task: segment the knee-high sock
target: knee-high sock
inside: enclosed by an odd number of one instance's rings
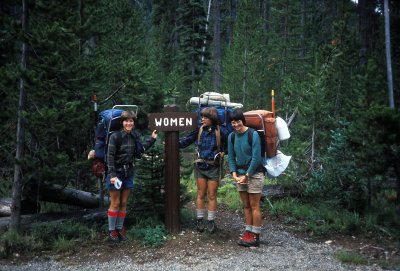
[[[118,214],[116,221],[116,225],[115,228],[119,230],[121,230],[123,227],[124,221],[126,216],[126,212],[123,212],[119,211]]]
[[[108,210],[108,217],[109,231],[115,230],[116,226],[116,223],[118,215],[118,210]]]

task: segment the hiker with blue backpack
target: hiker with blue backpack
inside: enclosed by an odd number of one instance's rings
[[[134,186],[135,167],[134,162],[135,158],[140,158],[143,152],[155,143],[157,136],[157,131],[153,130],[151,137],[143,145],[140,140],[140,134],[134,130],[137,117],[135,113],[131,111],[123,111],[120,118],[122,129],[111,134],[108,145],[108,149],[106,154],[107,158],[107,172],[106,181],[110,196],[110,205],[108,210],[109,240],[115,242],[127,240],[124,226],[124,222],[126,215],[126,208],[129,195],[131,190]]]
[[[239,109],[235,109],[230,115],[232,126],[234,130],[228,137],[229,169],[235,182],[243,205],[244,211],[245,231],[240,237],[238,244],[242,246],[251,247],[258,247],[260,242],[259,237],[261,230],[261,221],[260,202],[263,185],[264,175],[261,154],[261,143],[259,135],[255,130],[246,126],[246,121],[243,112]],[[252,137],[251,144],[249,138]]]
[[[223,126],[219,124],[218,113],[215,107],[205,107],[200,111],[201,121],[201,125],[197,130],[193,131],[179,140],[179,147],[184,148],[195,142],[197,149],[197,158],[195,161],[195,174],[197,187],[196,210],[197,221],[196,222],[196,228],[198,232],[202,232],[207,228],[208,233],[214,233],[217,228],[215,224],[215,220],[217,211],[217,193],[220,177],[222,173],[222,167],[224,151],[228,134],[228,130]],[[205,200],[206,194],[208,199],[207,210],[205,206]],[[206,211],[207,211],[207,226],[205,221]]]

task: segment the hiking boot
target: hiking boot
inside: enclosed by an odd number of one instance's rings
[[[241,234],[237,243],[240,245],[244,245],[245,240],[250,240],[251,236],[250,237],[251,233],[251,232],[246,230],[246,231]]]
[[[199,232],[203,232],[205,228],[205,223],[203,218],[199,218],[201,219],[197,219],[196,226],[197,231]]]
[[[108,239],[112,242],[118,242],[120,241],[118,232],[115,230],[111,230],[113,231],[109,231]]]
[[[123,229],[117,229],[117,230],[119,241],[127,241],[128,239],[126,235],[126,233],[125,228],[121,228]]]
[[[211,232],[211,234],[216,232],[217,228],[215,224],[215,221],[213,220],[208,220],[207,229],[210,234]]]
[[[260,243],[259,238],[259,234],[254,234],[256,233],[246,231],[239,240],[238,243],[239,245],[247,247],[259,247]]]

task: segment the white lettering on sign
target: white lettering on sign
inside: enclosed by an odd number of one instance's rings
[[[160,127],[162,123],[162,119],[161,118],[159,119],[155,118],[155,123],[157,127]]]
[[[189,118],[185,118],[181,117],[182,118],[155,118],[155,124],[157,127],[166,126],[177,126],[181,127],[188,126],[192,126],[193,122],[193,119]]]

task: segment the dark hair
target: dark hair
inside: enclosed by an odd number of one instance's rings
[[[131,119],[135,121],[137,120],[137,117],[135,113],[131,111],[123,111],[120,118],[121,123],[126,120]]]
[[[211,107],[206,107],[201,110],[200,115],[201,117],[205,117],[211,120],[211,121],[213,125],[217,125],[219,124],[218,113],[216,109],[217,108]]]
[[[235,109],[231,112],[230,113],[230,117],[231,121],[236,121],[241,120],[244,126],[245,124],[246,126],[246,122],[243,112],[241,111],[242,110],[237,108]]]

